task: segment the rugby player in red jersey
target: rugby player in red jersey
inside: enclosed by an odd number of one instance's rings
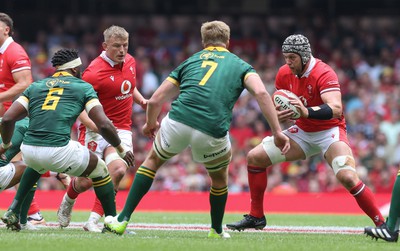
[[[290,138],[290,150],[283,156],[274,143],[273,137],[267,137],[257,146],[250,151],[247,156],[248,166],[248,178],[251,197],[251,206],[250,213],[245,215],[242,220],[226,225],[229,229],[241,231],[250,228],[261,229],[265,227],[267,223],[264,213],[263,205],[264,193],[267,186],[267,168],[275,164],[287,161],[303,160],[317,154],[322,153],[325,159],[332,169],[336,177],[345,188],[355,199],[361,209],[369,216],[376,226],[382,225],[384,220],[377,206],[373,195],[369,188],[360,180],[356,172],[354,158],[346,134],[346,125],[342,106],[340,85],[336,74],[331,67],[320,60],[312,56],[310,43],[304,35],[296,34],[286,38],[282,46],[282,52],[286,64],[281,67],[277,73],[275,85],[277,89],[286,89],[297,95],[301,100],[293,100],[292,104],[296,106],[301,114],[300,118],[289,128],[283,132]],[[280,111],[277,106],[278,117],[281,122],[286,122],[293,116],[293,110],[287,110]]]

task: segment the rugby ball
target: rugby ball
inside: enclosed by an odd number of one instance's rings
[[[294,112],[294,116],[293,114],[292,119],[296,119],[300,118],[300,114],[296,107],[294,105],[290,104],[290,99],[299,99],[299,97],[295,94],[288,90],[282,89],[275,91],[272,96],[273,101],[275,106],[281,105],[280,106],[280,110],[285,110],[289,109],[293,111]]]

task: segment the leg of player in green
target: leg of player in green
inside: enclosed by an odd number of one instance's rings
[[[131,187],[124,207],[122,211],[118,216],[118,222],[122,222],[126,221],[127,223],[130,219],[131,215],[143,197],[149,190],[153,182],[156,172],[144,166],[140,166],[137,171],[135,177],[134,181]]]
[[[399,230],[400,210],[400,173],[399,173],[396,179],[392,192],[392,194],[390,206],[389,215],[387,219],[387,227],[392,231],[397,231]]]
[[[97,197],[100,201],[102,205],[105,215],[107,216],[109,215],[114,216],[116,215],[115,196],[114,186],[111,179],[110,175],[105,176],[107,177],[101,178],[94,178],[92,179],[93,183],[93,187],[95,191]]]
[[[23,204],[26,197],[30,191],[37,182],[42,175],[31,168],[27,167],[22,175],[19,187],[11,205],[7,212],[6,212],[2,218],[2,220],[7,226],[7,228],[12,228],[10,229],[18,231],[22,228],[19,223],[19,216],[21,211],[21,207]]]
[[[386,222],[380,226],[376,227],[367,227],[364,229],[364,233],[371,237],[376,239],[380,238],[386,241],[391,242],[397,242],[399,233],[400,215],[400,171],[399,171],[392,191],[390,207],[389,214]]]
[[[22,230],[38,230],[38,228],[34,225],[28,221],[28,213],[35,194],[37,187],[37,182],[31,189],[26,196],[21,206],[20,215],[19,215],[21,227]]]

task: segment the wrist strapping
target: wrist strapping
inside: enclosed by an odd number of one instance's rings
[[[129,150],[127,147],[122,146],[123,150],[123,151],[120,152],[116,146],[115,149],[118,155],[122,158],[124,158],[126,154]]]
[[[11,144],[11,140],[9,143],[5,144],[3,142],[1,143],[1,147],[5,150],[6,150],[10,148],[12,143]]]
[[[307,108],[308,112],[309,113],[308,118],[312,119],[327,120],[332,119],[333,117],[333,112],[329,105],[325,104],[319,106],[309,107]]]

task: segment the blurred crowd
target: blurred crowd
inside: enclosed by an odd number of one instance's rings
[[[149,97],[172,70],[190,55],[202,49],[200,34],[201,23],[216,19],[223,20],[231,26],[231,41],[229,50],[247,61],[257,70],[271,95],[274,90],[274,77],[279,67],[284,63],[281,53],[281,44],[286,36],[296,33],[301,33],[307,36],[311,43],[314,57],[322,59],[334,68],[340,80],[347,124],[348,136],[356,159],[357,169],[361,178],[375,192],[391,192],[400,162],[400,40],[400,17],[339,17],[334,20],[328,20],[323,16],[315,16],[306,18],[263,16],[220,17],[198,16],[108,16],[96,17],[82,16],[50,17],[47,24],[43,24],[42,30],[37,30],[35,38],[26,38],[18,32],[18,26],[29,25],[16,22],[16,33],[13,38],[25,47],[32,62],[34,79],[40,79],[50,74],[52,70],[49,60],[54,52],[61,47],[78,48],[85,68],[101,51],[102,32],[104,28],[112,24],[123,26],[130,32],[129,52],[136,58],[138,77],[137,85],[144,97]],[[248,93],[244,92],[235,107],[232,126],[230,131],[233,147],[233,158],[229,168],[230,192],[248,191],[246,161],[246,153],[270,133],[268,125],[262,116],[255,101]],[[344,190],[337,182],[332,170],[323,160],[323,156],[316,156],[308,160],[277,165],[269,169],[268,191],[279,193],[314,192],[339,192]],[[190,149],[173,158],[160,169],[151,190],[188,191],[205,191],[209,189],[209,183],[206,171],[203,166],[192,161]],[[132,125],[134,149],[138,167],[153,143],[142,135],[141,130],[145,120],[145,113],[139,106],[135,106]],[[48,179],[43,179],[39,185],[40,189],[57,189],[57,183],[53,183]],[[124,180],[120,188],[125,189],[129,188],[136,170],[132,169]],[[167,105],[163,113],[163,117],[169,109]]]

